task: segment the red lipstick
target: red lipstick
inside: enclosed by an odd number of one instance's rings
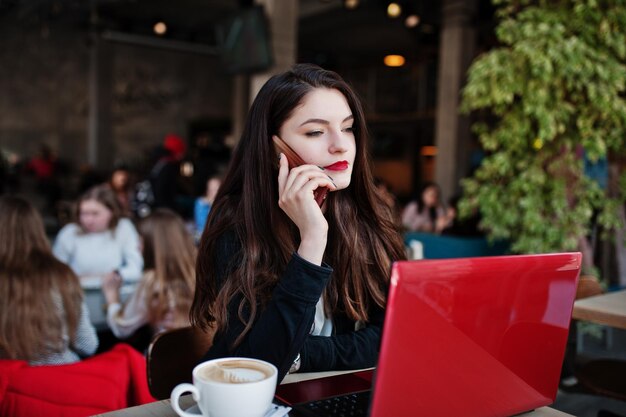
[[[325,167],[324,168],[324,169],[336,171],[342,171],[347,169],[349,165],[348,161],[343,160],[345,161],[339,161]]]

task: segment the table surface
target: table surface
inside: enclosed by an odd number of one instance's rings
[[[151,403],[97,415],[103,417],[178,417],[170,405],[170,400],[168,399]],[[360,372],[353,370],[348,371],[338,371],[288,374],[281,384],[291,383],[354,372]],[[572,415],[547,407],[543,407],[531,412],[523,414],[515,417],[573,417]],[[186,409],[195,404],[190,394],[181,397],[180,402],[181,408]],[[362,370],[370,370],[375,368],[368,368]]]
[[[620,290],[586,298],[575,301],[573,311],[572,318],[579,320],[583,320],[618,328],[626,329],[626,290]]]
[[[178,417],[170,405],[170,400],[162,400],[156,402],[102,414],[95,416],[108,417]],[[522,414],[515,417],[574,417],[569,414],[547,407],[543,407],[531,412]],[[180,398],[180,402],[181,408],[186,409],[195,403],[189,394]]]

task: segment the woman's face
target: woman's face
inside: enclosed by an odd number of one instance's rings
[[[344,95],[336,89],[316,88],[306,95],[299,106],[295,108],[290,118],[286,120],[280,128],[279,135],[305,162],[323,168],[325,173],[331,177],[338,190],[347,188],[350,183],[356,152],[355,137],[353,131],[353,114]]]
[[[123,170],[118,170],[113,172],[111,179],[111,184],[114,190],[123,190],[128,184],[129,179],[129,175],[127,171]]]
[[[437,206],[438,202],[438,192],[436,188],[437,187],[430,186],[425,189],[422,194],[422,199],[426,207],[433,207]]]
[[[213,202],[216,196],[218,191],[221,184],[220,180],[216,178],[212,178],[207,181],[206,194],[206,199],[212,202]]]
[[[93,233],[102,232],[108,229],[112,216],[112,212],[103,204],[95,200],[85,200],[80,203],[79,212],[79,221],[84,230],[89,233]]]

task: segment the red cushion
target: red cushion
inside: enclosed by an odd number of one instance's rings
[[[150,395],[147,384],[145,358],[137,351],[125,344],[118,344],[112,350],[77,363],[65,365],[29,366],[25,361],[0,360],[0,416],[24,417],[35,416],[63,417],[76,416],[87,416],[154,401]]]

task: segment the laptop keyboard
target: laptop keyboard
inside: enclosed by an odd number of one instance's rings
[[[294,409],[304,415],[309,416],[340,417],[366,417],[368,410],[371,391],[363,391],[329,398],[296,405]]]

